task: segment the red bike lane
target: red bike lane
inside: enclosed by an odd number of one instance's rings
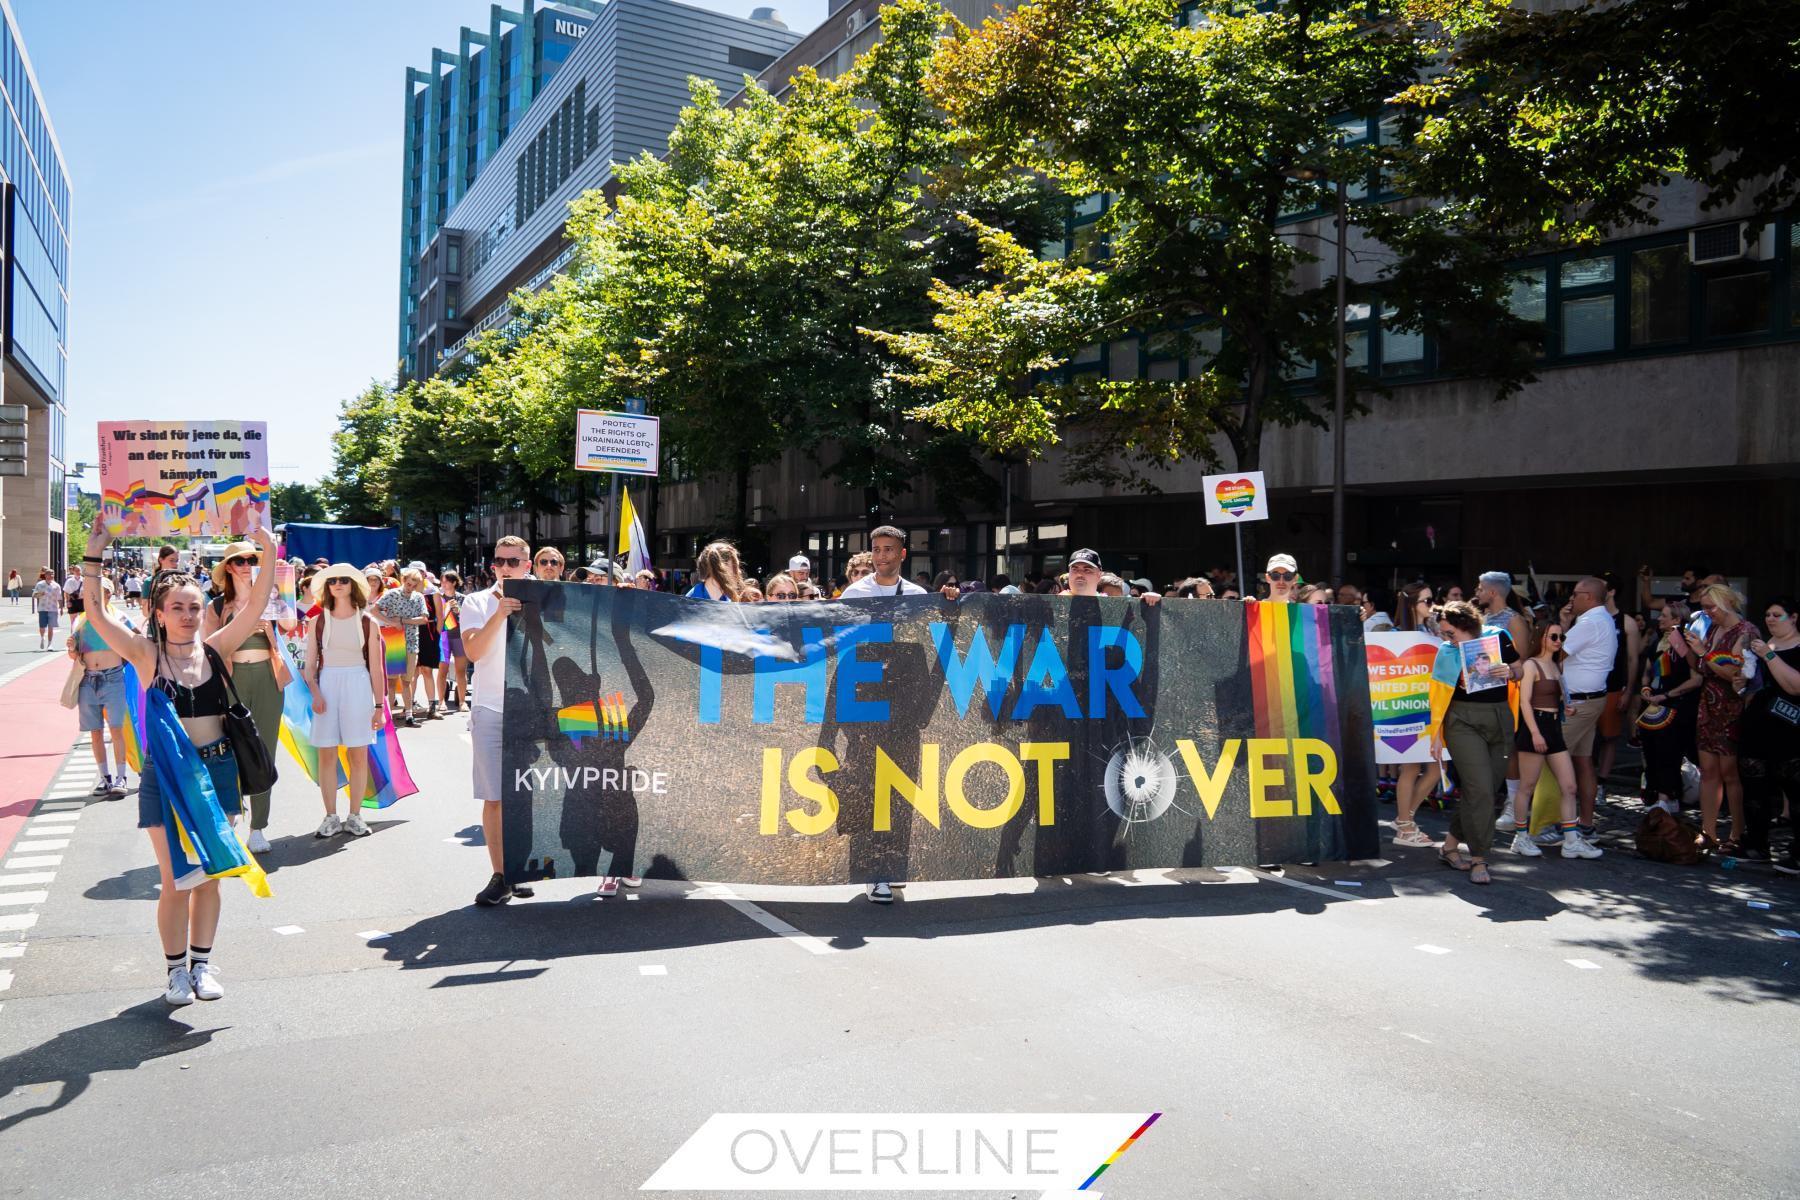
[[[77,734],[77,713],[61,706],[59,699],[70,661],[59,653],[54,664],[40,666],[0,687],[0,858],[5,856],[26,821],[46,793]]]

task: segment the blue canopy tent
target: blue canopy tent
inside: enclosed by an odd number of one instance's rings
[[[397,528],[295,522],[285,525],[286,555],[308,563],[322,557],[330,563],[347,562],[358,567],[398,557],[398,532]]]

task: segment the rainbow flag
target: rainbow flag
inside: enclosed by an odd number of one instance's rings
[[[417,793],[418,788],[410,776],[390,714],[384,711],[384,725],[369,748],[369,781],[360,807],[374,809],[386,808],[398,800]],[[315,783],[319,776],[318,751],[311,741],[312,715],[312,695],[302,676],[299,662],[288,653],[284,642],[282,652],[293,679],[284,690],[280,741]],[[339,789],[348,787],[349,765],[347,753],[339,747],[337,768]]]
[[[126,764],[134,771],[141,775],[144,770],[144,719],[146,690],[132,665],[128,661],[124,666],[124,686],[129,717],[123,729],[125,744],[123,750]]]
[[[558,731],[577,744],[587,737],[597,737],[606,740],[629,741],[630,735],[628,724],[629,705],[623,692],[617,692],[597,699],[559,709],[557,713]]]
[[[403,629],[383,625],[379,627],[384,647],[385,670],[388,677],[392,678],[404,676],[407,663],[407,650]]]
[[[1244,604],[1248,652],[1258,738],[1321,738],[1338,745],[1339,720],[1330,631],[1330,606],[1265,603]]]

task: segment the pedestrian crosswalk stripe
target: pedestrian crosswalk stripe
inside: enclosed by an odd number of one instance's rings
[[[32,928],[38,921],[39,915],[34,912],[11,914],[0,914],[0,931],[22,931]]]
[[[47,884],[53,882],[55,877],[55,872],[23,872],[12,874],[0,874],[0,889],[39,884]]]
[[[0,892],[0,906],[20,906],[42,903],[47,899],[48,893],[46,889],[20,892]]]
[[[53,840],[34,839],[28,836],[15,841],[14,849],[30,852],[49,851],[65,849],[69,843],[69,839],[61,838]]]
[[[666,976],[668,972],[666,966],[662,965],[640,965],[640,975],[647,976]]]
[[[22,957],[24,953],[26,944],[22,942],[0,944],[0,959]]]
[[[1564,959],[1565,963],[1578,969],[1591,970],[1597,970],[1601,969],[1599,965],[1588,960],[1582,959]]]
[[[59,866],[63,857],[59,855],[42,855],[34,857],[13,857],[4,864],[4,870],[12,870]]]

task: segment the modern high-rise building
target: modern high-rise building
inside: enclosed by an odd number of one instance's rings
[[[419,260],[438,229],[580,41],[602,4],[597,0],[567,0],[539,5],[536,0],[524,0],[522,13],[491,4],[486,33],[466,26],[460,30],[457,52],[434,48],[430,70],[407,67],[402,216],[400,360],[411,368],[415,290]]]
[[[70,187],[62,153],[9,1],[0,0],[0,100],[0,247],[4,260],[4,297],[0,313],[4,366],[0,376],[0,404],[25,407],[24,437],[0,435],[0,574],[15,568],[29,580],[41,566],[64,566],[66,386]]]
[[[612,166],[647,150],[660,154],[687,98],[689,77],[712,79],[728,95],[798,40],[768,9],[749,21],[665,0],[537,4],[527,0],[521,14],[493,6],[488,34],[462,29],[458,54],[435,50],[431,72],[408,69],[401,291],[400,362],[404,378],[431,376],[469,334],[506,319],[506,299],[517,287],[547,279],[564,261],[563,231],[570,199],[612,181]]]

